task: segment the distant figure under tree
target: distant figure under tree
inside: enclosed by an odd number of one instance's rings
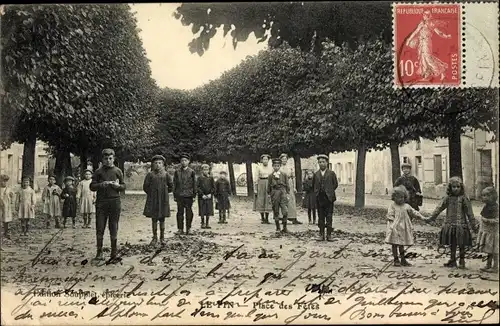
[[[420,184],[417,178],[411,175],[411,164],[407,163],[402,163],[401,167],[403,174],[394,182],[394,187],[404,186],[408,192],[408,196],[407,203],[415,210],[419,211],[419,208],[422,204],[422,196]]]

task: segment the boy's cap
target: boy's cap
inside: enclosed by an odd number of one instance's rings
[[[71,176],[67,176],[64,178],[64,182],[69,181],[67,180],[71,180],[74,181],[75,179],[75,178]]]
[[[4,181],[8,181],[10,178],[9,176],[5,174],[1,174],[0,176],[0,180]]]
[[[151,162],[158,161],[160,160],[164,162],[165,164],[166,160],[165,157],[161,155],[155,155],[151,160]]]
[[[265,157],[267,157],[269,159],[272,157],[268,154],[263,154],[260,156],[260,160],[261,160]]]
[[[218,173],[222,174],[227,175],[227,172],[225,171],[221,171]]]
[[[183,153],[180,155],[180,159],[185,158],[189,160],[190,160],[190,155],[185,153]]]
[[[115,155],[115,151],[113,149],[107,148],[105,149],[103,149],[102,152],[102,156],[106,156],[113,155],[113,156]]]
[[[321,154],[317,156],[317,160],[322,159],[326,159],[328,162],[329,158],[328,156],[324,154]]]
[[[207,164],[202,164],[201,167],[202,169],[207,168],[211,169],[209,168],[211,167]]]
[[[281,166],[281,162],[282,163],[280,158],[274,158],[273,160],[272,158],[272,163],[275,164],[280,164]]]
[[[86,169],[85,168],[84,173],[89,172],[92,174],[94,172],[90,169]]]
[[[412,167],[411,164],[406,162],[407,163],[403,163],[401,166],[401,168],[406,168],[404,167],[411,168]]]

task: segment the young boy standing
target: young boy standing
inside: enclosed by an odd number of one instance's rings
[[[8,175],[2,174],[0,177],[0,218],[3,224],[4,234],[5,238],[9,238],[9,223],[12,222],[13,217],[12,206],[14,199],[15,194],[7,184],[10,179]]]
[[[180,169],[175,171],[174,176],[174,199],[177,203],[177,225],[178,229],[177,234],[180,235],[184,233],[184,213],[186,218],[186,234],[188,235],[191,228],[193,217],[193,213],[192,208],[194,199],[197,195],[196,186],[196,178],[194,170],[189,167],[190,158],[188,154],[183,154],[180,161],[181,165]]]
[[[316,196],[318,213],[318,223],[320,231],[320,241],[325,241],[325,227],[327,232],[326,239],[327,241],[331,241],[331,236],[333,229],[333,209],[336,198],[335,191],[338,186],[338,181],[335,172],[328,169],[328,156],[323,154],[318,156],[318,164],[320,169],[314,174],[313,183],[313,189]]]
[[[117,237],[118,227],[121,210],[120,192],[124,191],[127,188],[124,182],[123,171],[114,165],[115,153],[113,149],[104,149],[102,152],[102,166],[96,170],[92,177],[89,190],[97,192],[96,199],[96,227],[97,249],[96,260],[102,260],[102,256],[103,238],[106,226],[109,219],[109,227],[111,242],[111,260],[115,259],[117,254]]]
[[[227,224],[227,219],[226,219],[229,214],[230,206],[230,201],[229,197],[231,194],[231,189],[229,181],[227,179],[227,175],[225,171],[221,171],[220,176],[215,183],[215,193],[214,195],[216,199],[216,207],[219,211],[219,224]]]
[[[166,159],[161,155],[155,155],[151,161],[151,171],[146,176],[143,185],[143,189],[147,196],[145,207],[143,213],[146,217],[152,219],[152,228],[153,238],[150,244],[151,246],[155,246],[158,240],[157,232],[159,223],[160,229],[160,245],[164,245],[165,222],[165,218],[170,216],[169,193],[173,188],[173,184],[171,176],[166,172],[165,165]]]
[[[288,175],[280,171],[281,165],[281,159],[277,158],[272,160],[273,173],[269,175],[268,180],[268,188],[267,190],[271,197],[272,206],[273,210],[273,214],[276,226],[276,231],[286,233],[287,231],[288,205],[288,198],[290,191]],[[283,228],[284,229],[280,230],[279,212],[281,208]]]
[[[215,182],[212,176],[210,176],[210,166],[207,164],[202,164],[202,176],[199,177],[197,181],[198,195],[198,199],[199,215],[201,218],[201,229],[212,229],[209,225],[209,218],[214,215],[213,202],[213,197],[215,190]]]

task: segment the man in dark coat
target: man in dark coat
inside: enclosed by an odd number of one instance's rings
[[[318,223],[320,231],[320,241],[325,241],[325,228],[326,230],[326,240],[331,242],[331,236],[333,229],[333,209],[336,198],[335,191],[338,186],[338,181],[335,172],[328,169],[328,155],[318,155],[318,162],[320,169],[314,174],[313,181],[313,190],[316,196],[318,213]]]
[[[407,203],[413,208],[418,211],[420,206],[422,205],[422,197],[420,185],[418,179],[410,174],[411,170],[411,164],[407,163],[403,163],[401,167],[403,174],[394,182],[394,187],[400,186],[404,186],[407,190],[409,195]]]
[[[192,225],[193,215],[192,207],[194,199],[197,195],[196,178],[194,170],[189,167],[190,157],[188,154],[181,154],[181,168],[174,173],[174,187],[173,191],[174,195],[174,199],[177,203],[177,225],[178,229],[177,234],[184,234],[184,216],[185,214],[186,229],[185,234],[188,236]]]

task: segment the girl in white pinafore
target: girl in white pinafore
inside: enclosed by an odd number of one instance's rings
[[[35,205],[36,203],[35,192],[30,185],[31,181],[31,177],[23,177],[21,185],[22,187],[19,191],[17,195],[16,203],[16,207],[18,210],[18,217],[21,221],[21,225],[22,235],[26,236],[29,228],[29,220],[35,218]]]
[[[84,171],[84,179],[80,181],[78,185],[77,194],[77,200],[79,201],[80,211],[82,213],[84,221],[84,228],[90,228],[91,214],[95,214],[95,208],[96,192],[90,191],[90,186],[92,175],[92,171],[88,169]]]
[[[406,261],[404,246],[410,246],[414,244],[413,226],[411,221],[410,216],[424,220],[426,218],[406,203],[409,195],[406,189],[402,186],[393,188],[392,197],[393,202],[389,205],[387,216],[388,221],[385,242],[391,244],[394,261],[394,266],[411,266],[411,264]],[[398,255],[398,248],[399,250],[399,258]]]

